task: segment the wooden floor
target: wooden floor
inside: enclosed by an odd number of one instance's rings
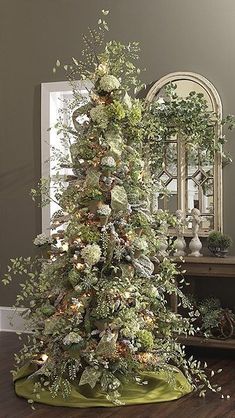
[[[222,400],[217,395],[211,394],[207,395],[206,399],[199,399],[197,394],[192,394],[178,400],[165,403],[113,408],[97,408],[83,409],[51,407],[38,404],[36,406],[36,411],[32,411],[25,400],[17,397],[14,392],[11,376],[9,372],[12,367],[13,361],[13,353],[17,352],[19,345],[17,336],[13,333],[5,333],[1,332],[0,338],[0,418],[96,418],[157,418],[235,418],[235,352],[208,350],[201,351],[197,354],[202,360],[206,360],[211,367],[215,368],[223,368],[223,372],[217,376],[218,381],[223,387],[223,391],[231,395],[231,400]]]

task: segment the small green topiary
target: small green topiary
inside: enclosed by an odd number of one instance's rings
[[[219,256],[223,256],[223,253],[226,252],[232,246],[233,242],[230,236],[229,236],[218,231],[214,231],[209,234],[208,238],[207,243],[209,249],[214,255]]]

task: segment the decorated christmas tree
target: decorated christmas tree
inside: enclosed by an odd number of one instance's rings
[[[24,315],[32,332],[22,350],[16,357],[17,369],[14,375],[16,393],[28,399],[30,403],[34,401],[57,405],[80,407],[156,402],[175,399],[198,387],[203,396],[207,387],[215,391],[221,389],[210,385],[204,366],[192,358],[187,360],[184,348],[177,340],[178,335],[193,333],[193,311],[187,319],[173,312],[168,306],[169,295],[176,294],[184,305],[191,308],[177,283],[178,269],[169,257],[158,259],[156,254],[160,247],[165,223],[176,222],[168,213],[153,211],[154,194],[157,186],[151,173],[151,144],[158,133],[146,101],[134,98],[141,85],[138,79],[139,70],[134,63],[138,57],[138,43],[123,45],[115,41],[102,45],[107,26],[105,18],[100,19],[98,29],[89,31],[89,36],[84,36],[85,46],[83,53],[84,62],[73,59],[73,64],[64,66],[73,90],[73,100],[66,104],[67,125],[59,118],[56,128],[64,146],[63,154],[56,154],[59,173],[62,166],[67,170],[66,175],[58,174],[56,198],[61,209],[54,214],[51,221],[51,236],[39,235],[34,242],[44,250],[34,261],[30,258],[13,260],[4,279],[5,284],[10,281],[12,272],[26,275],[27,279],[22,285],[22,293],[18,295],[16,306],[26,307]],[[41,182],[40,194],[45,205],[50,197],[48,185],[44,178]],[[76,80],[82,80],[88,93],[82,96]],[[38,192],[32,191],[35,198]]]

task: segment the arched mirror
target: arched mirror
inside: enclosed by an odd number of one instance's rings
[[[201,147],[185,147],[185,139],[181,135],[177,133],[166,138],[163,153],[163,163],[156,169],[155,176],[164,186],[169,191],[169,196],[163,198],[159,195],[158,204],[158,208],[168,210],[173,213],[178,209],[182,210],[187,218],[193,208],[197,208],[201,211],[202,221],[199,233],[202,236],[207,236],[213,230],[222,230],[222,173],[221,152],[218,150],[211,155]],[[157,100],[164,103],[169,85],[173,85],[175,93],[179,98],[186,99],[193,92],[200,97],[205,98],[207,111],[216,116],[215,121],[208,129],[212,129],[214,141],[221,136],[221,126],[218,122],[222,117],[222,107],[220,98],[218,93],[214,86],[204,76],[189,72],[176,72],[167,75],[155,83],[151,88],[147,95],[147,101]],[[192,233],[191,229],[192,225],[188,222],[184,234],[190,236]]]

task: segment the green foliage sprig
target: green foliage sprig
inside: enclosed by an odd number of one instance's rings
[[[209,159],[214,158],[214,153],[217,152],[221,153],[224,159],[228,160],[222,148],[226,141],[225,135],[217,138],[217,132],[219,127],[226,126],[231,130],[234,126],[234,116],[230,115],[221,120],[219,115],[209,109],[207,101],[202,93],[191,92],[184,98],[178,96],[175,91],[177,87],[175,84],[169,83],[165,88],[165,94],[164,98],[157,99],[147,105],[147,111],[151,113],[151,118],[147,118],[146,134],[153,158],[150,160],[153,167],[158,168],[161,163],[159,156],[163,154],[164,149],[166,145],[166,141],[178,134],[181,141],[183,141],[188,149],[204,151]]]

